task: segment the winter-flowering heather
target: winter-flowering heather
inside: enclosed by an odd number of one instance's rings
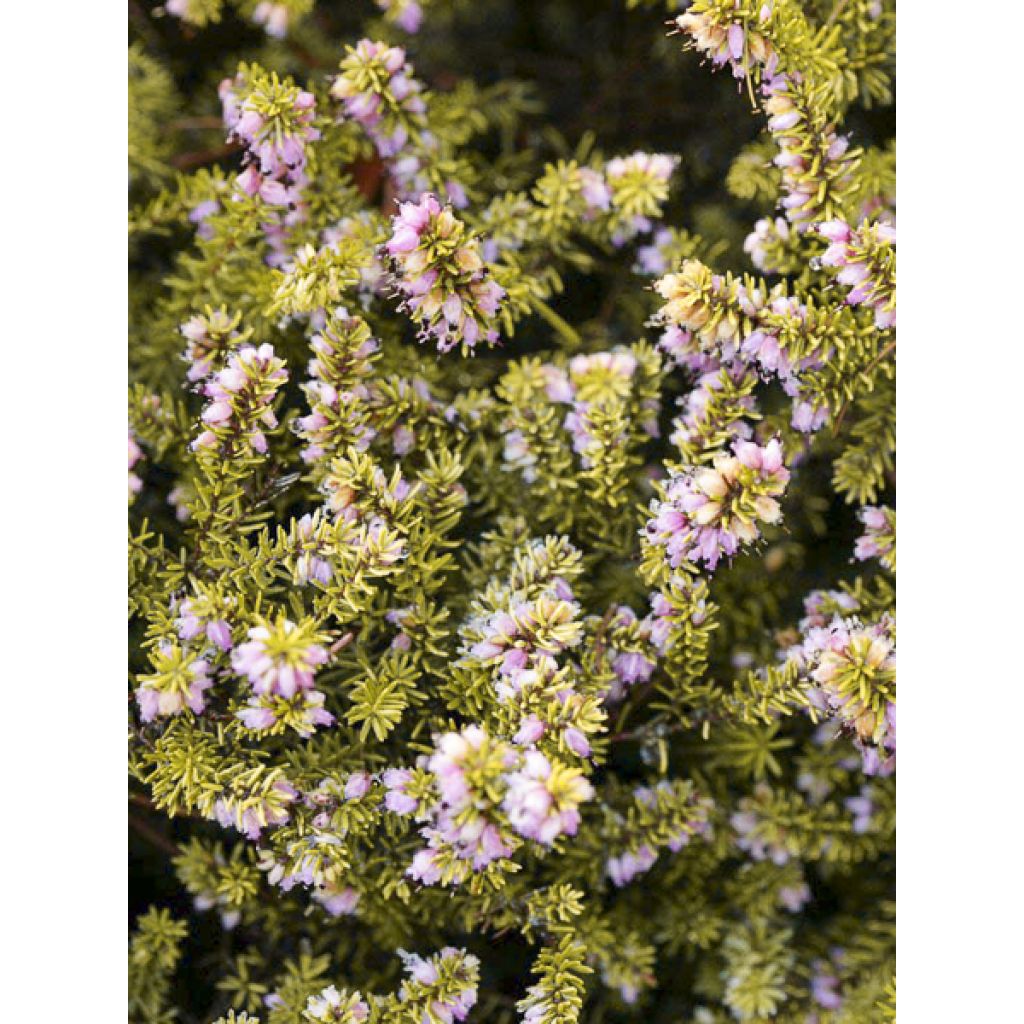
[[[503,805],[513,828],[522,835],[548,846],[561,835],[575,835],[580,823],[579,805],[593,797],[593,788],[578,770],[554,764],[540,752],[528,751],[521,769],[509,775],[508,786]]]
[[[895,265],[896,231],[895,226],[884,221],[863,224],[854,229],[843,220],[836,219],[819,224],[817,230],[830,244],[821,258],[822,263],[836,270],[836,281],[849,289],[846,301],[851,305],[865,304],[874,310],[875,324],[880,329],[895,327]]]
[[[860,561],[876,557],[887,568],[895,570],[896,553],[895,548],[895,512],[889,508],[873,506],[863,506],[858,513],[859,518],[864,527],[864,532],[857,540],[853,556]]]
[[[186,649],[173,644],[162,644],[153,654],[153,673],[140,678],[140,685],[135,694],[143,721],[150,721],[159,716],[178,715],[187,709],[200,714],[205,708],[204,692],[213,685],[213,680],[208,677],[209,663],[201,658],[194,658]]]
[[[128,738],[131,893],[128,1024],[317,1024],[630,1024],[674,1020],[708,1024],[893,1024],[895,1018],[896,610],[894,1],[692,0],[670,4],[572,0],[549,4],[423,0],[155,0],[129,8]]]
[[[290,698],[298,691],[312,688],[316,669],[327,660],[327,651],[314,641],[318,639],[308,624],[298,625],[282,617],[276,623],[255,627],[248,631],[249,640],[239,645],[232,655],[232,665],[236,672],[246,676],[257,694],[274,694]]]
[[[479,241],[467,232],[465,226],[453,213],[450,207],[442,208],[433,195],[424,194],[418,203],[403,203],[392,222],[393,234],[385,246],[396,267],[395,287],[402,298],[402,306],[419,326],[419,338],[434,341],[441,353],[461,345],[464,351],[472,351],[478,343],[494,344],[499,338],[495,319],[506,291],[492,279],[480,253]]]
[[[722,558],[734,555],[741,546],[754,542],[760,535],[760,524],[774,524],[782,517],[779,501],[789,479],[789,473],[783,463],[781,446],[777,439],[763,447],[747,441],[736,442],[731,455],[716,456],[711,466],[675,475],[666,486],[664,498],[651,505],[652,516],[646,527],[646,536],[651,543],[663,547],[671,568],[677,568],[686,562],[702,562],[712,571]]]
[[[318,994],[308,998],[304,1018],[311,1021],[326,1022],[333,1024],[360,1024],[369,1018],[370,1010],[368,1005],[362,998],[359,992],[349,993],[343,990],[339,991],[334,985],[330,985]]]
[[[289,377],[284,362],[276,356],[272,345],[264,344],[257,348],[247,346],[232,354],[226,365],[204,385],[203,392],[209,400],[200,417],[204,428],[192,446],[197,449],[208,449],[219,454],[235,453],[246,451],[259,455],[265,455],[268,447],[265,430],[277,428],[278,421],[272,407],[278,390]]]
[[[396,157],[410,140],[422,131],[425,106],[422,96],[422,86],[417,80],[402,48],[363,38],[344,58],[331,87],[331,97],[341,104],[342,116],[359,124],[372,140],[379,154],[386,159]]]
[[[313,126],[315,111],[315,98],[312,93],[301,89],[272,73],[268,76],[259,71],[244,70],[234,79],[225,79],[220,85],[220,96],[229,139],[239,142],[245,149],[245,169],[235,183],[246,195],[257,196],[271,206],[284,206],[298,202],[298,192],[306,183],[305,170],[308,144],[319,138],[319,130]]]

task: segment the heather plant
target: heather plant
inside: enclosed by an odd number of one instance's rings
[[[895,1019],[895,157],[892,128],[895,15],[892,0],[697,0],[684,4],[554,2],[169,0],[130,8],[129,777],[132,872],[129,1020],[236,1024],[663,1021],[849,1024]]]

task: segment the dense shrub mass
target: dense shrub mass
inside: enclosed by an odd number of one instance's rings
[[[132,901],[129,1019],[139,1022],[682,1022],[766,1021],[849,1024],[895,1019],[895,159],[892,106],[895,17],[891,0],[695,0],[687,4],[493,0],[165,0],[163,7],[130,2],[129,696]]]

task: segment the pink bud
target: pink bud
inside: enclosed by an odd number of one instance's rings
[[[745,35],[743,26],[737,23],[730,24],[728,32],[728,44],[731,56],[736,60],[740,59],[743,56]]]

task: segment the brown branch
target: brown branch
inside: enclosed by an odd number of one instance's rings
[[[172,856],[176,856],[181,852],[176,844],[151,826],[137,817],[129,813],[128,817],[129,827],[134,830],[149,843],[158,849]]]
[[[178,170],[190,170],[208,163],[216,161],[235,153],[239,148],[237,144],[231,143],[214,148],[180,154],[171,159],[171,165]]]
[[[218,129],[223,127],[222,117],[212,115],[183,117],[171,122],[167,127],[173,131],[182,131],[208,129]]]

